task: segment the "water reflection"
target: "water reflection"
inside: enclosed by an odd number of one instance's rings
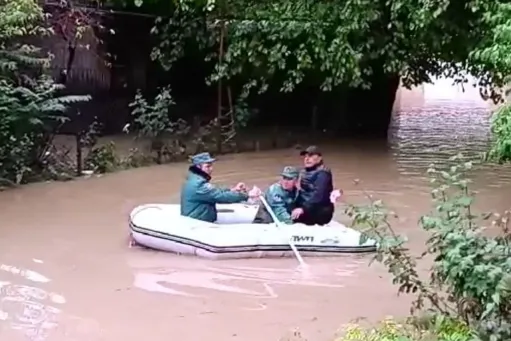
[[[219,263],[213,267],[198,261],[194,266],[159,267],[140,270],[135,272],[134,286],[146,291],[192,297],[204,297],[219,292],[262,298],[276,298],[280,295],[277,287],[294,286],[301,286],[331,288],[343,288],[342,278],[354,276],[357,269],[362,265],[366,265],[368,261],[346,258],[342,266],[333,266],[327,263],[312,264],[304,269],[293,267],[264,267],[233,265]],[[170,257],[178,257],[180,256],[168,255]]]
[[[439,164],[445,164],[450,157],[460,152],[477,163],[478,174],[490,175],[479,184],[483,184],[487,187],[498,188],[504,186],[508,186],[511,180],[511,165],[494,165],[482,162],[482,154],[488,150],[491,139],[491,110],[486,106],[474,106],[474,104],[448,101],[437,101],[425,107],[412,109],[402,112],[395,116],[390,128],[390,136],[389,143],[399,171],[402,175],[425,178],[425,171],[432,162]]]
[[[472,158],[478,158],[482,152],[486,151],[491,136],[489,128],[490,124],[490,115],[487,109],[468,107],[452,104],[448,107],[444,104],[437,104],[424,108],[411,110],[396,116],[391,125],[391,134],[389,142],[399,168],[404,174],[423,172],[432,161],[444,161],[457,152],[462,152]]]
[[[42,274],[32,270],[3,264],[0,269],[9,274],[18,277],[11,281],[0,281],[0,324],[8,325],[9,328],[19,331],[30,340],[35,341],[42,341],[47,339],[53,329],[57,327],[58,316],[61,312],[60,306],[66,302],[65,298],[61,295],[56,293],[46,291],[38,287],[30,285],[18,284],[16,282],[23,279],[33,283],[44,284],[50,282],[50,279]]]

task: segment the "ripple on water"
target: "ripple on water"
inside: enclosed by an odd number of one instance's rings
[[[397,161],[399,165],[427,166],[432,160],[443,160],[458,152],[463,152],[473,157],[486,150],[491,137],[490,130],[490,115],[488,109],[452,105],[448,107],[443,103],[439,105],[434,105],[397,114],[392,123],[390,140],[391,146]]]
[[[450,157],[460,152],[474,160],[480,160],[482,153],[487,151],[491,140],[490,123],[491,113],[487,107],[477,107],[454,102],[438,102],[419,108],[414,108],[396,114],[391,124],[389,142],[400,173],[407,176],[424,176],[425,169],[433,162],[444,165]],[[484,174],[492,174],[492,179],[488,179],[487,186],[499,186],[503,184],[508,184],[511,179],[510,166],[502,166],[496,167],[489,164],[480,164],[476,167]]]
[[[135,270],[134,286],[146,291],[191,297],[205,297],[220,292],[236,295],[261,298],[277,298],[279,294],[279,288],[287,286],[301,286],[331,288],[343,288],[343,278],[355,276],[357,271],[361,264],[368,265],[366,260],[347,257],[341,266],[337,260],[335,265],[323,259],[320,263],[312,263],[305,269],[299,269],[295,266],[287,267],[271,267],[232,265],[220,262],[213,265],[199,261],[172,267],[147,267]],[[171,257],[179,257],[172,255],[167,255]]]
[[[6,278],[13,277],[10,281],[4,280],[0,281],[0,324],[5,325],[9,328],[22,332],[29,340],[36,341],[42,341],[47,339],[50,334],[57,326],[58,317],[61,312],[60,306],[67,302],[62,295],[41,289],[39,286],[44,284],[50,282],[49,278],[38,272],[31,270],[9,265],[1,264],[0,268],[6,276]],[[29,282],[30,285],[22,284],[18,284],[20,280],[25,282]]]

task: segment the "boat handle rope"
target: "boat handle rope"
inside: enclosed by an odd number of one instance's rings
[[[280,229],[280,225],[281,223],[270,206],[265,199],[264,196],[260,196],[259,198],[262,203],[263,204],[270,215],[274,222],[276,227]],[[294,254],[301,266],[306,266],[306,263],[305,263],[296,246],[293,241],[291,235],[288,241],[288,242]]]
[[[148,204],[137,208],[135,211],[130,213],[130,220],[132,221],[135,216],[141,212],[147,209],[154,208],[152,209],[162,210],[162,208],[158,206],[156,205],[158,204]]]

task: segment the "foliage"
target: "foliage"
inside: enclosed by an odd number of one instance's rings
[[[95,117],[92,123],[85,129],[80,133],[80,138],[79,143],[82,148],[92,148],[97,144],[98,140],[98,136],[100,135],[101,131],[103,128],[103,124],[99,121],[97,117]]]
[[[41,57],[40,50],[33,46],[20,43],[22,39],[32,35],[44,34],[48,32],[41,26],[45,19],[42,9],[34,2],[30,0],[8,0],[0,4],[0,82],[0,177],[19,183],[25,180],[26,175],[43,169],[48,166],[48,148],[49,141],[52,137],[52,129],[65,120],[64,114],[69,104],[81,101],[88,100],[88,96],[59,96],[62,88],[45,75],[45,71],[49,64],[49,59]]]
[[[169,110],[175,103],[172,98],[170,88],[166,87],[161,89],[159,93],[155,98],[152,104],[146,100],[140,91],[138,91],[133,102],[128,105],[132,108],[132,116],[134,117],[135,129],[140,137],[158,138],[166,134],[170,134],[174,133],[178,123],[171,121]]]
[[[242,99],[238,99],[238,100],[232,109],[232,115],[234,119],[233,122],[235,129],[245,128],[248,124],[249,120],[253,117],[257,115],[257,111],[255,109],[251,109],[246,102]],[[228,113],[231,114],[231,112]]]
[[[487,160],[496,161],[500,163],[509,162],[511,161],[511,105],[508,103],[500,106],[494,114],[492,118],[491,129],[493,136],[493,138],[490,150],[486,153],[485,157]]]
[[[84,161],[86,170],[92,171],[93,173],[100,174],[108,173],[116,171],[120,169],[125,169],[136,168],[150,165],[155,163],[154,158],[143,153],[136,148],[131,148],[125,157],[120,157],[114,141],[110,141],[109,143],[99,146],[94,146],[87,155]]]
[[[2,9],[2,14],[0,17],[0,26],[2,29],[0,32],[0,41],[2,61],[1,69],[9,68],[10,69],[15,69],[17,65],[14,63],[7,64],[6,57],[18,58],[21,54],[23,56],[22,50],[19,44],[13,43],[12,39],[17,38],[21,38],[32,35],[44,33],[45,30],[38,24],[45,18],[42,10],[35,2],[28,0],[17,0],[15,1],[3,1],[0,5]]]
[[[305,0],[291,2],[282,0],[276,1],[180,0],[174,13],[167,19],[158,19],[154,32],[160,36],[160,44],[152,55],[168,66],[183,55],[187,46],[202,49],[208,54],[207,60],[215,60],[214,71],[209,80],[243,78],[246,92],[252,88],[264,91],[270,87],[284,91],[292,91],[300,84],[307,84],[310,88],[328,91],[340,86],[368,87],[372,84],[373,76],[380,77],[401,74],[405,85],[418,84],[440,74],[452,75],[470,67],[464,63],[468,54],[480,41],[486,32],[488,23],[483,15],[497,3],[487,0],[477,0],[461,2],[448,0],[433,2],[424,0],[350,1],[316,2]],[[225,45],[220,43],[225,37]]]
[[[146,155],[138,149],[136,148],[131,148],[126,158],[122,159],[122,163],[123,167],[128,168],[136,168],[146,166],[152,164],[153,164],[154,161],[152,157]]]
[[[17,183],[21,183],[26,173],[40,170],[46,166],[45,162],[48,140],[51,136],[50,131],[52,125],[64,122],[67,119],[63,115],[69,104],[88,99],[82,96],[71,96],[57,97],[57,93],[61,87],[53,83],[49,78],[43,76],[25,85],[17,85],[6,79],[0,80],[0,161],[0,177],[11,179]]]
[[[85,167],[87,170],[91,170],[95,173],[107,173],[112,172],[118,169],[121,165],[121,161],[118,157],[116,147],[113,141],[108,143],[108,144],[100,146],[93,147],[88,154],[84,161]]]
[[[473,51],[470,56],[471,59],[474,63],[484,65],[486,70],[491,70],[490,75],[493,81],[496,85],[500,86],[500,91],[488,92],[482,92],[483,98],[491,97],[495,103],[500,103],[504,102],[494,115],[492,122],[492,132],[494,138],[490,149],[486,156],[488,160],[500,162],[507,162],[511,161],[511,110],[510,103],[506,101],[509,94],[509,83],[511,75],[511,4],[503,3],[496,7],[494,11],[488,12],[485,18],[488,23],[493,29],[490,35],[482,42],[481,46]]]
[[[510,211],[501,216],[496,214],[476,215],[472,206],[474,198],[468,187],[470,182],[465,173],[472,168],[472,163],[464,160],[461,155],[452,158],[454,165],[444,171],[432,164],[428,171],[431,183],[436,187],[432,190],[434,211],[420,219],[420,226],[430,234],[426,244],[426,250],[418,259],[433,258],[429,280],[422,279],[417,270],[417,258],[406,248],[406,240],[395,232],[391,226],[391,214],[380,201],[371,200],[368,206],[350,206],[347,211],[354,220],[354,225],[364,228],[364,232],[368,237],[376,239],[380,246],[375,259],[385,265],[393,277],[393,282],[399,285],[399,293],[413,293],[417,296],[412,305],[412,313],[425,309],[431,309],[438,314],[463,321],[475,332],[478,340],[505,341],[511,338],[511,303],[509,299],[511,291],[511,250],[509,228]],[[490,231],[486,231],[485,221],[493,217]]]
[[[172,98],[170,88],[164,86],[160,91],[151,104],[144,97],[140,91],[138,91],[133,102],[129,105],[132,109],[132,115],[134,118],[134,129],[137,133],[139,137],[149,138],[151,142],[151,151],[157,151],[156,161],[161,164],[164,156],[172,156],[173,152],[164,139],[171,137],[174,143],[170,147],[177,147],[177,149],[181,149],[177,139],[181,136],[189,134],[189,126],[186,121],[180,119],[172,120],[169,108],[175,104]],[[129,131],[131,125],[127,125],[124,131]]]
[[[74,1],[70,0],[62,0],[45,6],[50,15],[47,16],[46,24],[55,37],[59,38],[63,41],[67,48],[64,65],[60,65],[61,69],[58,81],[63,84],[67,83],[69,75],[71,74],[77,54],[80,49],[90,50],[90,43],[102,43],[102,40],[97,37],[102,33],[115,34],[114,29],[108,29],[102,25],[102,12],[90,8],[84,7],[74,6]],[[104,62],[107,66],[111,66],[109,58],[112,56],[108,53],[103,54],[109,59]]]
[[[500,86],[504,86],[509,79],[508,78],[511,74],[511,61],[510,57],[511,47],[511,4],[503,2],[497,2],[485,13],[484,20],[486,26],[490,28],[490,33],[484,36],[482,42],[475,48],[471,52],[469,56],[471,62],[476,65],[483,65],[485,70],[489,72],[493,82]],[[495,97],[496,101],[500,100],[498,94],[482,93],[483,97]]]
[[[418,319],[412,318],[399,323],[389,318],[372,328],[363,328],[359,325],[353,324],[347,325],[342,334],[336,341],[431,341],[471,341],[471,333],[468,327],[462,323],[454,320],[438,317],[433,318],[428,318],[428,323],[418,323]]]

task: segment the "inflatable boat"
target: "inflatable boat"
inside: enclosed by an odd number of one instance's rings
[[[218,216],[216,223],[209,223],[180,215],[180,206],[169,204],[147,204],[135,208],[130,215],[130,231],[132,240],[142,246],[158,250],[181,254],[194,255],[211,259],[280,257],[293,256],[290,241],[295,245],[302,256],[332,256],[338,254],[372,252],[376,251],[376,243],[372,240],[367,240],[361,244],[361,233],[334,221],[324,226],[309,226],[302,224],[287,225],[280,223],[261,224],[253,223],[259,207],[258,205],[240,204],[217,204]]]

